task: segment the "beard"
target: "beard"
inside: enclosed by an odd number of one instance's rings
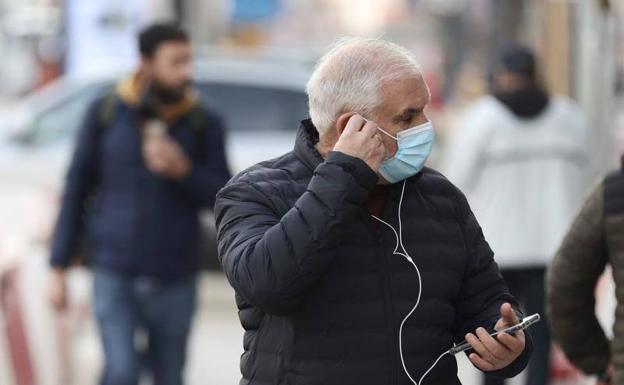
[[[187,81],[179,87],[173,87],[164,85],[156,80],[152,80],[148,87],[142,95],[139,102],[138,109],[141,116],[145,119],[157,119],[159,114],[158,112],[160,107],[176,104],[184,99],[191,82]]]
[[[150,88],[148,91],[158,102],[164,105],[168,105],[177,103],[181,101],[185,96],[188,89],[191,83],[190,80],[185,81],[184,83],[178,86],[173,87],[162,83],[155,79],[151,83]]]

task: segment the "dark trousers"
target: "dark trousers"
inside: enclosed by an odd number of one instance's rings
[[[182,377],[185,361],[188,337],[196,304],[196,276],[173,283],[160,283],[153,279],[142,277],[128,277],[108,270],[94,269],[94,303],[95,313],[104,350],[105,364],[101,385],[138,385],[142,368],[148,369],[152,376],[154,385],[183,385]],[[138,331],[144,331],[147,336],[147,346],[143,352],[137,345],[135,337]]]
[[[530,332],[533,340],[534,350],[528,366],[527,385],[547,385],[549,381],[549,371],[550,367],[549,362],[551,343],[551,338],[548,326],[548,322],[545,317],[545,268],[528,268],[524,269],[502,269],[501,272],[507,283],[511,292],[519,302],[525,315],[531,315],[538,312],[542,317],[541,321],[531,327]],[[505,380],[494,376],[484,375],[484,385],[501,385],[505,383]]]

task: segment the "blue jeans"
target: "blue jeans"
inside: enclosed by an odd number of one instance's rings
[[[105,366],[101,381],[101,385],[138,385],[141,372],[144,366],[150,371],[155,385],[182,385],[182,374],[185,362],[188,336],[196,306],[196,276],[171,283],[163,283],[152,278],[142,277],[130,277],[104,269],[94,269],[94,307],[103,347],[105,359]],[[144,353],[137,348],[135,341],[136,333],[140,330],[146,331],[147,339],[147,347]]]

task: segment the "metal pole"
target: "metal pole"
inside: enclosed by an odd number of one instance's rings
[[[600,0],[582,1],[575,2],[577,26],[575,45],[575,95],[586,114],[590,130],[588,139],[589,157],[592,168],[592,179],[597,180],[609,169],[613,168],[616,159],[613,142],[614,122],[615,71],[615,18],[606,1]]]

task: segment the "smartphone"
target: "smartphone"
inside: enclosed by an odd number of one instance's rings
[[[496,331],[490,332],[490,336],[495,338],[502,333],[513,334],[518,331],[527,329],[527,328],[541,320],[540,314],[535,314],[525,318],[519,323],[505,329]],[[473,348],[469,343],[464,341],[460,344],[456,345],[448,351],[449,353],[455,355],[459,353]]]

